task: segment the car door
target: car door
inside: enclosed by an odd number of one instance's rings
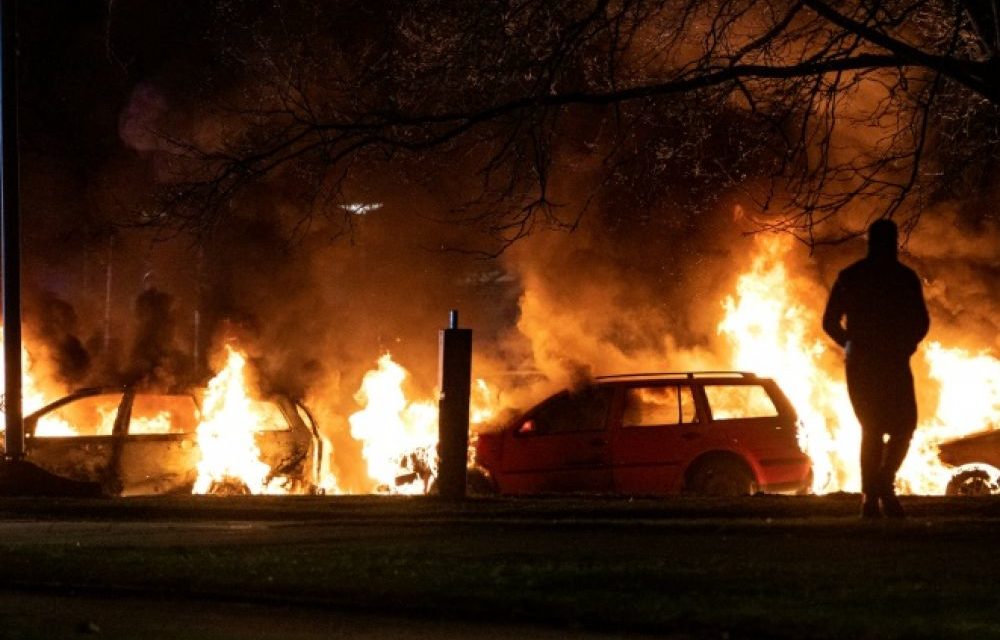
[[[734,380],[723,382],[706,382],[703,387],[711,419],[711,432],[726,448],[743,456],[752,467],[761,486],[794,484],[801,484],[808,473],[809,461],[799,447],[796,434],[796,416],[794,410],[772,380]]]
[[[113,438],[119,418],[119,410],[125,394],[118,389],[88,389],[75,393],[45,407],[25,419],[26,443],[26,459],[52,474],[75,481],[104,483],[110,479],[113,472],[114,446]]]
[[[509,428],[504,435],[501,485],[505,493],[564,493],[573,492],[606,493],[613,489],[607,426],[614,390],[611,386],[589,386],[577,391],[564,391],[551,397]]]
[[[196,479],[199,454],[196,444],[196,429],[199,419],[199,408],[191,394],[158,394],[138,392],[130,396],[122,409],[126,414],[116,465],[116,474],[122,495],[151,495],[178,492],[190,492]]]
[[[628,385],[624,387],[618,416],[613,422],[611,432],[612,459],[615,490],[621,493],[643,495],[661,495],[679,490],[684,465],[694,454],[704,436],[704,422],[691,385],[683,382],[669,382]]]

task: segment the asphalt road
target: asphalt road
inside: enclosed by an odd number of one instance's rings
[[[186,497],[112,500],[0,499],[0,638],[100,637],[105,638],[368,638],[541,638],[655,636],[683,638],[763,637],[1000,638],[1000,598],[992,585],[999,568],[1000,499],[903,498],[911,516],[904,522],[861,522],[857,517],[857,496],[763,497],[734,500],[574,498],[475,500],[454,504],[430,498],[342,497],[276,498]]]

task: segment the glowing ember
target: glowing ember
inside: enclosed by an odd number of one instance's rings
[[[227,345],[227,358],[225,366],[209,383],[205,394],[202,420],[197,429],[197,438],[202,457],[198,464],[198,476],[193,492],[199,494],[212,492],[214,488],[234,485],[243,486],[252,494],[281,492],[278,483],[269,481],[270,467],[260,459],[260,451],[255,439],[255,433],[266,429],[278,419],[277,408],[269,404],[251,399],[247,389],[245,356]]]

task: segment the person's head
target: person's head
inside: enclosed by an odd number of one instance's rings
[[[898,229],[896,224],[892,221],[888,219],[879,219],[870,225],[868,232],[868,255],[874,257],[881,257],[885,258],[890,257],[895,258],[897,254],[898,238]]]

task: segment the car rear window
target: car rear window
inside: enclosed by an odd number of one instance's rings
[[[123,393],[109,393],[76,398],[38,417],[33,436],[42,437],[111,436]]]
[[[645,427],[687,424],[697,421],[695,402],[691,387],[684,385],[637,387],[627,389],[626,394],[623,427]]]
[[[764,387],[757,385],[707,384],[704,388],[713,420],[725,420],[770,417],[778,416],[778,410]]]
[[[193,397],[189,395],[161,395],[137,394],[133,400],[129,428],[129,435],[191,433],[195,431],[199,420],[198,408]]]

